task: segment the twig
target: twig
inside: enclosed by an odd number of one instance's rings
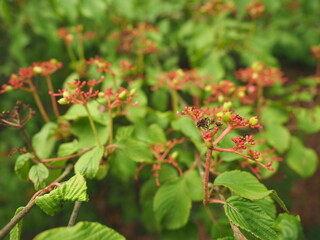
[[[68,227],[72,227],[75,223],[76,219],[78,215],[79,210],[81,206],[82,202],[76,201],[74,205],[74,207],[70,218],[68,223]]]
[[[31,200],[33,201],[29,201],[29,202],[24,208],[22,211],[12,218],[8,224],[0,230],[0,239],[1,239],[6,236],[13,227],[29,212],[34,205],[35,203],[35,199]],[[45,194],[44,193],[37,195],[39,196],[43,194]]]
[[[209,178],[210,166],[212,151],[212,149],[210,148],[207,149],[206,160],[205,173],[203,182],[204,184],[204,196],[203,203],[205,206],[208,202],[208,184]]]

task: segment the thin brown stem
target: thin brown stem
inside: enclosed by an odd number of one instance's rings
[[[56,117],[56,118],[60,118],[60,114],[58,108],[57,102],[54,96],[52,95],[50,95],[51,99],[51,102],[54,113]],[[45,76],[49,92],[54,92],[54,90],[50,76]]]
[[[33,84],[31,80],[29,80],[28,83],[30,87],[30,89],[32,93],[35,100],[37,106],[43,118],[47,123],[51,121],[50,120],[47,114],[40,98],[37,92],[37,90]]]
[[[4,238],[17,223],[29,212],[34,205],[35,203],[35,199],[31,200],[33,201],[29,201],[29,203],[24,207],[22,211],[12,218],[8,224],[0,230],[0,239]]]
[[[206,160],[205,173],[203,181],[204,185],[204,195],[203,204],[206,205],[207,205],[209,199],[208,192],[208,184],[209,180],[210,166],[211,161],[212,149],[208,147],[206,155]]]
[[[42,159],[41,162],[49,162],[60,161],[64,160],[69,159],[80,156],[85,153],[93,149],[93,147],[89,148],[88,148],[79,153],[74,154],[69,156],[61,157],[52,158],[46,159]]]
[[[71,227],[75,225],[76,219],[78,215],[79,211],[80,208],[82,203],[78,201],[76,201],[74,205],[74,207],[70,218],[68,223],[68,227]]]

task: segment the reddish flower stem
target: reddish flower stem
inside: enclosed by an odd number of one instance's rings
[[[29,86],[34,98],[40,112],[43,118],[47,123],[51,121],[50,120],[47,114],[40,98],[37,92],[37,90],[30,79],[28,81]]]
[[[203,179],[204,185],[204,195],[203,204],[206,205],[207,205],[209,199],[208,192],[208,183],[209,179],[210,167],[212,151],[214,149],[208,147],[206,155],[206,159],[205,174]]]
[[[218,137],[214,140],[213,145],[215,145],[219,143],[233,128],[232,126],[228,126]]]
[[[56,118],[60,118],[60,114],[58,108],[57,102],[54,96],[52,95],[50,95],[51,99],[52,106],[54,113],[56,117]],[[52,83],[50,76],[45,76],[49,92],[52,92],[53,94],[54,91]]]

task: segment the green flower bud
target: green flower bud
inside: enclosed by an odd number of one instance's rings
[[[50,61],[53,65],[57,65],[58,63],[58,61],[57,60],[53,58],[53,59],[50,60]]]
[[[37,66],[33,67],[33,73],[36,74],[41,74],[42,72],[42,68],[40,66]]]
[[[237,97],[239,98],[243,98],[245,95],[244,91],[241,91],[237,93]]]
[[[137,90],[138,89],[134,88],[132,90],[131,88],[130,94],[131,96],[135,94]]]
[[[8,85],[4,88],[5,92],[11,92],[13,89],[14,88],[10,85]]]
[[[178,157],[179,153],[176,151],[171,154],[171,155],[173,159],[176,159]]]
[[[225,114],[223,112],[219,112],[215,115],[218,117],[221,117]]]
[[[127,97],[127,92],[126,91],[122,91],[119,95],[119,99],[121,100],[125,100]]]
[[[204,90],[207,92],[213,91],[212,90],[212,86],[208,85],[209,86],[206,86]]]
[[[58,100],[58,103],[62,105],[66,105],[68,103],[66,99],[64,98],[62,98]]]
[[[259,122],[258,118],[255,116],[256,117],[251,117],[249,120],[249,124],[253,126],[257,125]]]
[[[229,112],[227,112],[223,114],[222,119],[224,122],[229,122],[231,118],[231,113]]]
[[[219,95],[217,100],[219,101],[217,102],[221,102],[219,103],[224,102],[224,97],[221,95]]]
[[[63,98],[66,98],[70,96],[72,94],[68,91],[64,91],[63,94]]]
[[[232,106],[232,102],[230,101],[226,102],[223,104],[223,109],[226,110],[230,110],[231,106]]]
[[[104,92],[99,92],[98,94],[98,98],[104,98]]]

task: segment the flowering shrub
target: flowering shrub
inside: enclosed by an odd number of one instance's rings
[[[163,9],[142,7],[146,16],[130,15],[120,2],[110,1],[115,13],[110,10],[106,27],[98,24],[87,32],[87,24],[61,27],[62,23],[54,24],[55,34],[50,34],[61,50],[61,62],[55,59],[41,62],[37,60],[28,67],[16,68],[1,85],[0,96],[5,99],[13,99],[12,109],[1,109],[0,119],[1,131],[21,134],[21,143],[8,150],[9,160],[20,184],[27,184],[23,192],[28,198],[7,223],[0,231],[0,238],[10,235],[10,239],[22,239],[29,223],[25,215],[34,213],[36,208],[41,209],[43,216],[50,215],[46,220],[57,219],[54,228],[48,229],[49,223],[33,233],[36,240],[64,238],[93,239],[138,239],[139,232],[163,239],[284,239],[303,239],[300,217],[293,213],[280,188],[263,181],[274,176],[290,173],[303,178],[311,177],[317,169],[318,157],[315,150],[306,146],[303,139],[320,131],[320,113],[318,92],[319,82],[319,45],[307,46],[317,63],[316,74],[293,82],[270,52],[259,45],[265,39],[258,30],[272,13],[276,15],[275,6],[262,0],[245,2],[213,0],[205,3],[195,1],[191,3],[163,3]],[[104,19],[108,6],[104,0],[93,3],[87,1],[64,4],[75,4],[68,14],[54,0],[51,7],[39,2],[44,9],[50,9],[50,14],[68,18],[79,16]],[[104,222],[88,215],[89,205],[96,209]],[[124,230],[121,226],[131,221],[133,230]],[[286,7],[286,11],[292,11],[292,5]],[[138,11],[132,3],[132,12]],[[82,7],[85,2],[92,8]],[[168,11],[171,18],[166,19]]]

